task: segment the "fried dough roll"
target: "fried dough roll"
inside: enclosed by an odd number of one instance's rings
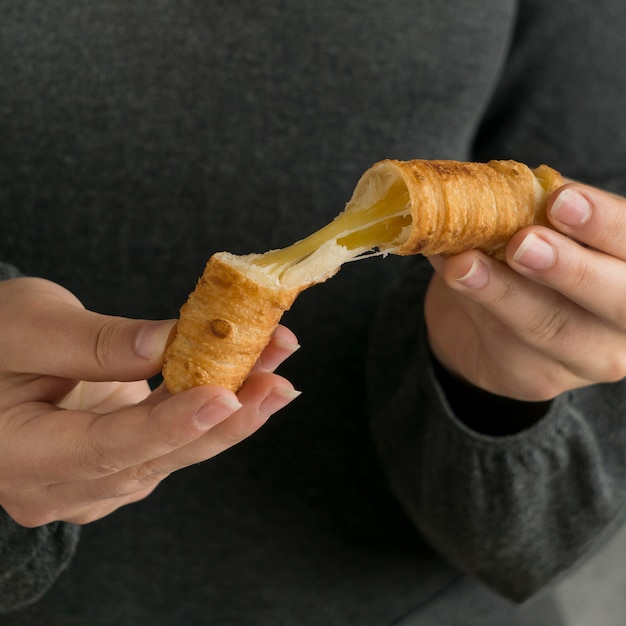
[[[547,198],[563,183],[560,174],[544,164],[534,170],[516,161],[493,161],[486,163],[414,160],[405,162],[386,160],[377,163],[364,173],[344,211],[322,229],[284,249],[242,256],[221,252],[211,257],[196,287],[182,308],[174,336],[166,349],[163,374],[167,389],[173,394],[197,385],[216,384],[237,391],[271,338],[284,312],[289,309],[301,291],[334,275],[346,261],[381,254],[413,255],[456,254],[475,247],[499,259],[503,258],[505,245],[514,233],[531,224],[549,225],[545,213]]]
[[[427,255],[442,254],[448,256],[473,248],[477,248],[498,258],[504,258],[504,249],[510,238],[523,227],[533,224],[549,225],[545,211],[547,199],[563,182],[560,174],[544,164],[533,170],[521,163],[512,160],[481,163],[446,161],[418,161],[384,161],[374,166],[360,181],[365,184],[376,168],[398,170],[408,190],[413,218],[410,234],[395,253],[400,255],[419,254]]]
[[[301,290],[283,286],[249,261],[249,257],[240,257],[223,252],[214,254],[209,260],[195,289],[181,309],[174,336],[166,349],[163,376],[168,389],[172,394],[197,385],[216,384],[237,391],[273,334],[284,312],[289,308]]]

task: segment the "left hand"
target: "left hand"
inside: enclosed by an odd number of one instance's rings
[[[539,226],[525,228],[514,236],[507,246],[506,263],[495,261],[475,249],[447,259],[434,257],[430,260],[436,270],[426,297],[425,312],[431,350],[443,366],[471,383],[492,393],[524,401],[549,400],[568,390],[601,382],[614,382],[626,377],[626,199],[582,184],[570,183],[557,190],[548,203],[548,216],[555,230]]]
[[[0,505],[19,525],[33,527],[57,521],[86,524],[147,496],[171,473],[214,457],[256,432],[276,412],[297,396],[290,382],[272,371],[298,347],[294,333],[280,325],[238,394],[216,386],[196,387],[171,396],[162,385],[152,393],[145,379],[160,371],[164,346],[173,321],[134,320],[107,316],[85,310],[73,294],[57,284],[37,278],[18,278],[0,282]]]

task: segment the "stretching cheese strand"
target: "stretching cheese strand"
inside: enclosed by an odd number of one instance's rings
[[[304,261],[317,250],[329,242],[334,242],[346,250],[344,262],[374,248],[395,242],[400,236],[405,226],[410,225],[411,219],[408,190],[399,178],[392,185],[384,196],[378,201],[360,210],[347,210],[336,217],[331,223],[304,239],[297,242],[286,248],[270,251],[252,261],[288,283],[288,272],[293,266]],[[332,266],[321,270],[322,275],[332,270]]]

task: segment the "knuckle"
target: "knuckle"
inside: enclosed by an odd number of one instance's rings
[[[37,528],[59,520],[59,511],[51,507],[39,504],[35,506],[27,504],[3,507],[8,515],[19,525],[25,528]]]
[[[222,443],[224,448],[232,447],[244,441],[264,425],[267,419],[257,412],[250,412],[246,419],[240,419],[232,423],[221,435]]]
[[[100,477],[112,475],[119,472],[123,469],[117,461],[107,452],[101,447],[97,440],[87,439],[86,443],[87,447],[87,451],[81,455],[83,467],[90,474]]]
[[[626,351],[620,350],[611,354],[609,358],[607,358],[602,375],[602,380],[605,382],[616,382],[620,381],[626,377]]]
[[[240,443],[245,439],[247,435],[240,432],[229,432],[224,435],[223,440],[224,447],[227,448],[232,447]]]
[[[574,292],[584,292],[591,287],[596,282],[597,278],[588,261],[587,255],[580,255],[575,259],[571,268],[567,273],[567,277],[569,283],[568,287]]]
[[[615,327],[622,333],[626,331],[626,293],[615,303],[615,309],[611,318]]]
[[[119,338],[119,329],[115,319],[107,319],[98,331],[94,341],[93,350],[93,355],[98,366],[104,371],[109,371],[115,367],[115,357],[117,353],[116,348]]]
[[[626,222],[624,219],[624,213],[622,209],[618,211],[609,211],[605,214],[606,222],[602,227],[596,228],[595,233],[594,247],[603,250],[621,249],[623,245],[622,243],[626,235]]]
[[[170,472],[163,468],[158,459],[139,464],[133,468],[125,491],[125,495],[142,491],[146,489],[153,488],[162,481],[169,476]]]
[[[158,437],[158,443],[170,451],[174,451],[180,448],[189,442],[192,438],[191,434],[185,431],[179,429],[172,431],[161,431]]]
[[[564,308],[557,306],[552,306],[534,321],[529,324],[527,329],[530,336],[540,343],[553,342],[558,338],[563,336],[567,327],[569,319],[569,314]]]
[[[497,288],[490,289],[488,293],[488,300],[485,304],[490,307],[495,309],[506,308],[508,307],[510,302],[516,299],[518,295],[517,290],[517,284],[513,281],[498,281]]]
[[[160,483],[168,475],[164,474],[157,477],[156,473],[144,473],[138,474],[132,472],[115,482],[115,485],[109,487],[106,493],[102,497],[102,502],[106,502],[108,506],[117,508],[126,504],[137,502],[145,498],[157,488]]]

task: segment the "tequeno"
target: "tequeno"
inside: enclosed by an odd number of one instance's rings
[[[386,160],[375,164],[363,174],[343,212],[322,229],[286,248],[242,256],[221,252],[211,257],[195,289],[181,309],[175,333],[166,350],[163,375],[167,387],[173,394],[197,385],[216,384],[237,391],[269,341],[283,314],[304,289],[327,280],[339,270],[342,264],[355,258],[381,254],[413,255],[455,254],[475,247],[497,258],[503,258],[505,245],[514,233],[531,224],[548,224],[545,212],[547,198],[563,183],[560,174],[544,164],[533,170],[516,161],[493,161],[486,163],[414,160],[405,162]]]

